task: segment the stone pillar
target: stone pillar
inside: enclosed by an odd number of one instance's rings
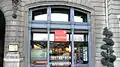
[[[5,55],[7,56],[4,58],[4,67],[20,67],[20,63],[22,59],[21,57],[20,59],[20,55],[19,52],[9,52]]]
[[[120,63],[120,21],[118,17],[119,14],[120,16],[120,5],[119,7],[120,1],[118,0],[108,0],[108,3],[109,7],[108,8],[109,12],[108,10],[109,14],[109,27],[110,29],[113,33],[113,37],[112,38],[115,43],[114,42],[113,50],[115,51],[114,54],[115,56],[116,54],[116,59],[114,63],[114,67],[120,67],[119,65]]]
[[[24,33],[23,29],[24,31],[23,26],[24,28],[23,24],[24,25],[21,20],[21,15],[20,6],[18,6],[19,9],[17,11],[17,17],[15,20],[12,16],[13,12],[13,9],[12,0],[3,0],[2,7],[2,9],[4,12],[5,17],[6,21],[5,37],[5,41],[4,52],[4,67],[21,67],[20,64],[20,62],[21,64],[20,59],[24,57],[23,51],[24,51],[23,47],[24,48],[23,44],[24,46],[24,34],[22,33]],[[8,49],[8,48],[10,44],[18,44],[18,51],[14,52],[10,52]],[[13,63],[14,62],[16,63]],[[17,66],[14,66],[15,65]]]

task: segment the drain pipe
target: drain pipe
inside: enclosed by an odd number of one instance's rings
[[[108,2],[109,1],[105,0],[105,20],[106,26],[109,30],[109,26],[108,17]]]

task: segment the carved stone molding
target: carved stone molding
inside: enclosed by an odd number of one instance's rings
[[[12,0],[13,9],[13,13],[12,16],[15,20],[17,17],[17,12],[19,8],[17,7],[21,5],[20,4],[21,0]]]

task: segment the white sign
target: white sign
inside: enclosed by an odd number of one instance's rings
[[[18,44],[10,44],[9,47],[9,51],[14,51],[12,52],[17,51],[18,51]]]

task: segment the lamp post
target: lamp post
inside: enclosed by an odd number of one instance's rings
[[[109,30],[109,26],[108,17],[108,0],[105,0],[105,18],[106,26]]]
[[[17,17],[17,11],[19,10],[18,6],[19,8],[21,0],[12,0],[13,9],[13,13],[12,16],[15,20]]]

